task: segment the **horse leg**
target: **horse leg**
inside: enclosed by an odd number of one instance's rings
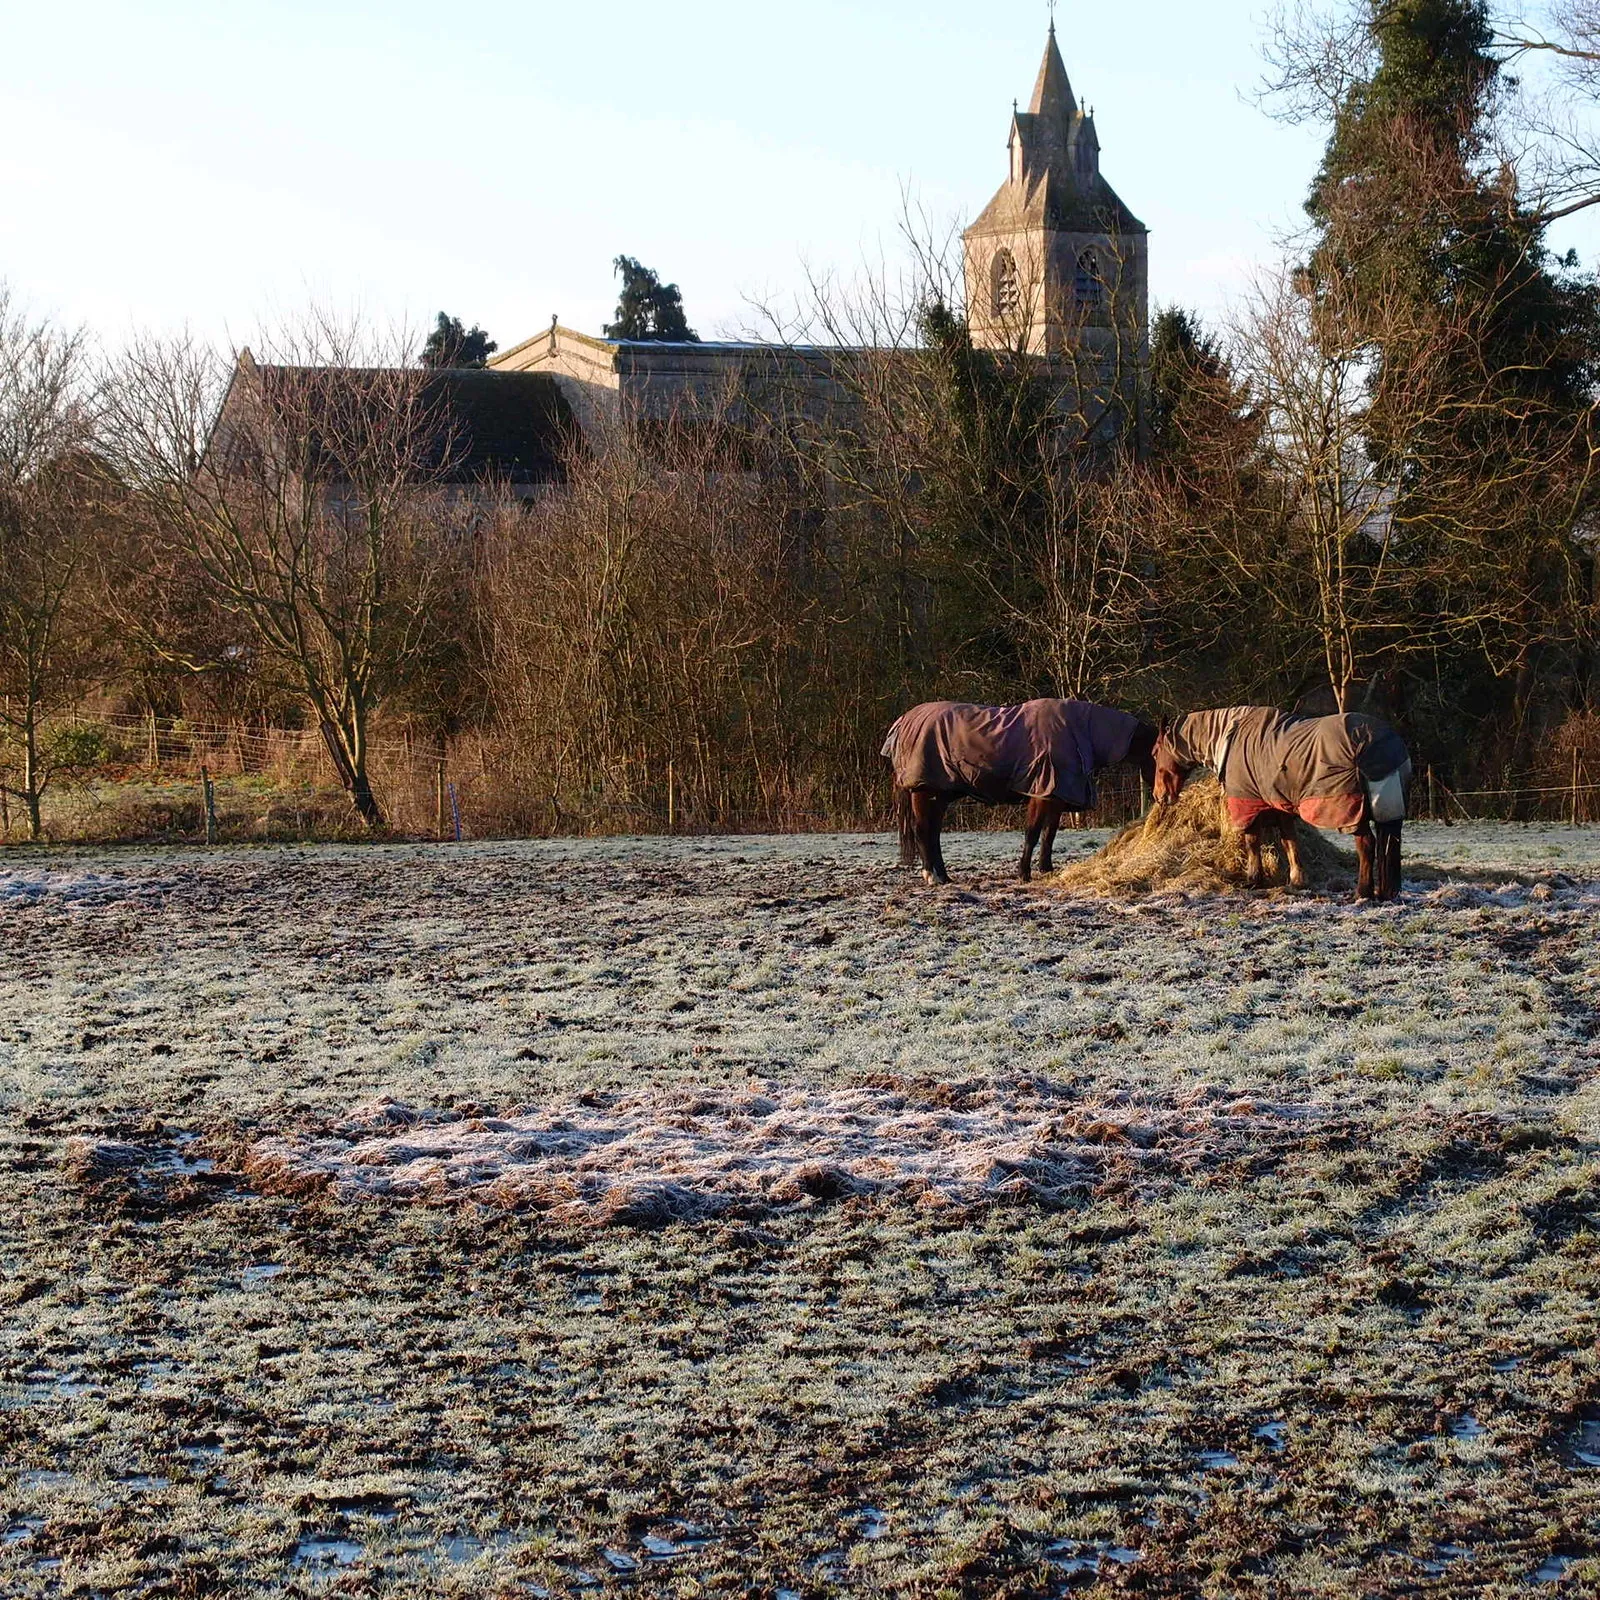
[[[912,793],[915,838],[922,863],[922,876],[929,885],[948,882],[948,875],[944,867],[939,837],[940,825],[949,802],[948,797],[919,790]]]
[[[1246,888],[1255,889],[1260,886],[1262,872],[1260,835],[1257,824],[1253,823],[1244,830],[1243,839],[1246,858]]]
[[[1030,881],[1032,874],[1031,867],[1034,850],[1045,823],[1046,810],[1050,802],[1038,796],[1028,799],[1023,846],[1018,866],[1019,878],[1025,882]]]
[[[938,881],[936,870],[939,796],[928,791],[914,790],[910,794],[913,836],[924,882],[931,885]]]
[[[1361,901],[1372,899],[1374,892],[1374,843],[1370,818],[1364,814],[1354,833],[1358,867],[1356,891],[1356,900]]]
[[[948,795],[935,795],[931,816],[931,845],[934,864],[934,875],[937,883],[948,884],[950,880],[947,867],[943,856],[941,831],[944,818],[955,797]]]
[[[1384,900],[1398,899],[1401,888],[1401,838],[1403,821],[1390,821],[1376,824],[1376,880],[1377,898]]]
[[[1048,875],[1053,872],[1053,847],[1065,807],[1057,799],[1045,802],[1047,809],[1041,844],[1040,867],[1041,874]]]
[[[1299,889],[1305,887],[1305,877],[1293,817],[1287,817],[1280,825],[1280,838],[1288,868],[1288,880],[1290,888]]]

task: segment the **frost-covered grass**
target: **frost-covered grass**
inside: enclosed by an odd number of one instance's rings
[[[915,887],[882,837],[606,840],[430,847],[84,851],[9,857],[0,884],[0,1589],[8,1594],[417,1593],[837,1594],[1513,1595],[1541,1571],[1577,1592],[1600,1581],[1600,1376],[1595,1251],[1600,1232],[1599,841],[1580,828],[1412,827],[1408,854],[1447,870],[1391,908],[1304,898],[1102,901],[1009,881],[1014,834],[952,836],[952,890]],[[646,1229],[478,1204],[270,1195],[229,1174],[259,1140],[315,1138],[379,1095],[454,1114],[453,1129],[503,1113],[590,1130],[621,1107],[700,1140],[763,1102],[842,1144],[857,1112],[981,1133],[985,1107],[1005,1108],[1018,1173],[1052,1147],[1076,1151],[1056,1187],[988,1181],[975,1167],[936,1205],[902,1187],[844,1197],[785,1191],[699,1220]],[[141,1147],[160,1163],[90,1181],[65,1159],[74,1136]]]

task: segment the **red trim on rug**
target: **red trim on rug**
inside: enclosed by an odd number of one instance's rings
[[[1226,806],[1230,822],[1236,830],[1242,831],[1264,813],[1277,809],[1268,803],[1258,799],[1244,797],[1226,796]]]
[[[1357,827],[1361,819],[1363,808],[1362,796],[1358,793],[1342,795],[1306,797],[1299,803],[1299,815],[1308,823],[1319,828],[1350,833]]]

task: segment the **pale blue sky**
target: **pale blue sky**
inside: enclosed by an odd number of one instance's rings
[[[810,265],[846,271],[893,245],[903,186],[935,217],[974,216],[1002,179],[1010,102],[1027,98],[1044,44],[1044,3],[869,0],[774,7],[721,0],[552,5],[501,0],[391,0],[381,7],[340,0],[0,0],[0,274],[32,305],[118,338],[137,325],[239,335],[309,299],[421,323],[441,307],[483,324],[506,346],[560,319],[596,332],[616,300],[611,258],[632,253],[681,284],[690,318],[705,336],[750,326],[749,298],[794,293]],[[1096,109],[1106,175],[1150,229],[1153,296],[1215,310],[1298,216],[1322,135],[1273,123],[1244,99],[1260,75],[1261,6],[1241,0],[1135,0],[1097,7],[1063,0],[1056,24],[1074,90]]]

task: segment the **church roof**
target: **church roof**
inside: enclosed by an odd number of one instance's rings
[[[575,422],[555,379],[546,373],[496,372],[483,369],[449,369],[434,374],[423,386],[424,403],[436,406],[440,419],[438,447],[447,480],[455,482],[495,479],[521,485],[561,478],[565,453],[575,434]]]
[[[1069,232],[1128,233],[1147,231],[1099,172],[1099,143],[1092,114],[1080,107],[1073,93],[1052,23],[1028,111],[1014,113],[1010,140],[1021,143],[1021,177],[1008,178],[967,232],[978,234],[1030,226]],[[1081,161],[1078,154],[1086,149],[1092,159]]]
[[[1053,21],[1050,25],[1045,54],[1038,74],[1029,108],[1030,114],[1063,121],[1076,113],[1078,109],[1057,43]]]
[[[1020,226],[1041,226],[1055,231],[1114,234],[1144,233],[1148,231],[1098,172],[1086,185],[1070,175],[1048,169],[1030,182],[1004,185],[966,231],[974,235],[990,231],[1010,231]]]
[[[427,424],[416,458],[417,473],[432,482],[454,485],[495,481],[524,486],[561,480],[567,451],[576,435],[575,420],[553,376],[543,373],[456,367],[423,374],[416,396]],[[245,350],[222,411],[227,415],[241,374],[253,375],[268,414],[289,404],[320,433],[322,416],[330,418],[330,429],[348,430],[350,408],[391,406],[395,395],[383,369],[257,365]],[[308,441],[315,450],[322,448],[315,436]]]

